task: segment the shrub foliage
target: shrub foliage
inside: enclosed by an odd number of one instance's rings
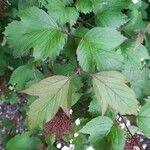
[[[0,0],[0,40],[1,44],[0,49],[0,104],[0,149],[15,150],[54,150],[58,149],[67,150],[117,150],[150,149],[149,141],[150,135],[150,34],[150,8],[149,3],[145,0],[29,0],[10,0],[9,2],[5,0]]]

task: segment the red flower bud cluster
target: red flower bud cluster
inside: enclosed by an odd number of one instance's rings
[[[71,127],[72,123],[71,118],[70,118],[61,110],[59,110],[59,111],[53,119],[45,124],[44,129],[44,135],[46,136],[51,134],[56,135],[57,140],[61,139],[63,135],[64,136],[66,134],[68,134],[72,132],[71,129]]]
[[[132,137],[129,135],[127,137],[125,148],[124,150],[134,150],[136,146],[137,147],[140,149],[139,146],[142,147],[142,140],[143,140],[141,136],[142,135],[136,134]]]

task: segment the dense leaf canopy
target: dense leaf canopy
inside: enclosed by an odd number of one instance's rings
[[[144,0],[9,0],[0,0],[0,150],[58,150],[141,150],[145,149],[150,150],[150,55],[150,5],[148,1]]]

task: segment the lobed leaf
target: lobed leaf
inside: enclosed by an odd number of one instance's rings
[[[95,10],[97,22],[98,24],[102,24],[104,26],[110,27],[117,28],[126,23],[128,20],[127,16],[121,11],[124,9],[128,9],[128,8],[130,5],[130,1],[128,0],[107,0],[105,1],[100,3],[96,10]]]
[[[25,10],[21,11],[20,10],[19,16],[21,19],[21,21],[14,21],[7,26],[6,29],[4,33],[7,38],[8,42],[13,49],[14,49],[14,55],[17,56],[21,56],[27,54],[32,47],[33,49],[33,56],[37,59],[45,59],[49,56],[53,61],[55,58],[59,53],[65,44],[66,40],[66,35],[60,31],[60,29],[54,21],[47,13],[40,9],[36,7],[31,7]]]
[[[138,100],[137,102],[135,93],[124,83],[127,83],[127,80],[125,76],[119,72],[115,71],[104,71],[106,72],[102,72],[94,74],[93,75],[93,85],[94,91],[96,95],[98,101],[102,110],[102,114],[104,114],[109,106],[111,106],[113,109],[122,114],[137,114],[138,104]]]
[[[101,139],[105,137],[110,131],[113,124],[112,120],[109,118],[104,116],[102,117],[98,117],[93,119],[86,124],[79,132],[86,134],[89,134],[90,135],[89,139],[92,143],[96,142],[96,141]]]
[[[40,97],[38,99],[33,102],[30,106],[30,109],[28,113],[29,121],[29,127],[32,129],[43,126],[43,124],[49,121],[55,116],[59,109],[61,107],[65,113],[69,116],[69,112],[71,105],[71,89],[70,80],[68,77],[62,76],[54,76],[41,80],[40,82],[33,85],[27,89],[21,92],[31,95]]]
[[[109,28],[96,27],[87,32],[80,42],[78,47],[77,50],[77,55],[80,66],[84,69],[82,70],[90,71],[94,71],[96,67],[99,70],[106,70],[119,69],[122,65],[122,59],[123,59],[121,55],[114,51],[114,49],[118,47],[126,38],[120,34],[117,30]]]
[[[51,0],[47,2],[49,3],[44,6],[48,9],[49,16],[50,15],[58,24],[62,25],[68,22],[69,23],[72,25],[75,23],[76,23],[76,21],[79,15],[77,11],[74,7],[66,6],[65,3],[60,0]]]

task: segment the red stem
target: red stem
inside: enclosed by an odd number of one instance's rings
[[[122,119],[123,123],[124,123],[126,128],[128,132],[135,142],[140,149],[140,150],[144,150],[141,145],[140,145],[136,139],[132,134],[127,125],[122,115],[120,113],[119,115]]]

